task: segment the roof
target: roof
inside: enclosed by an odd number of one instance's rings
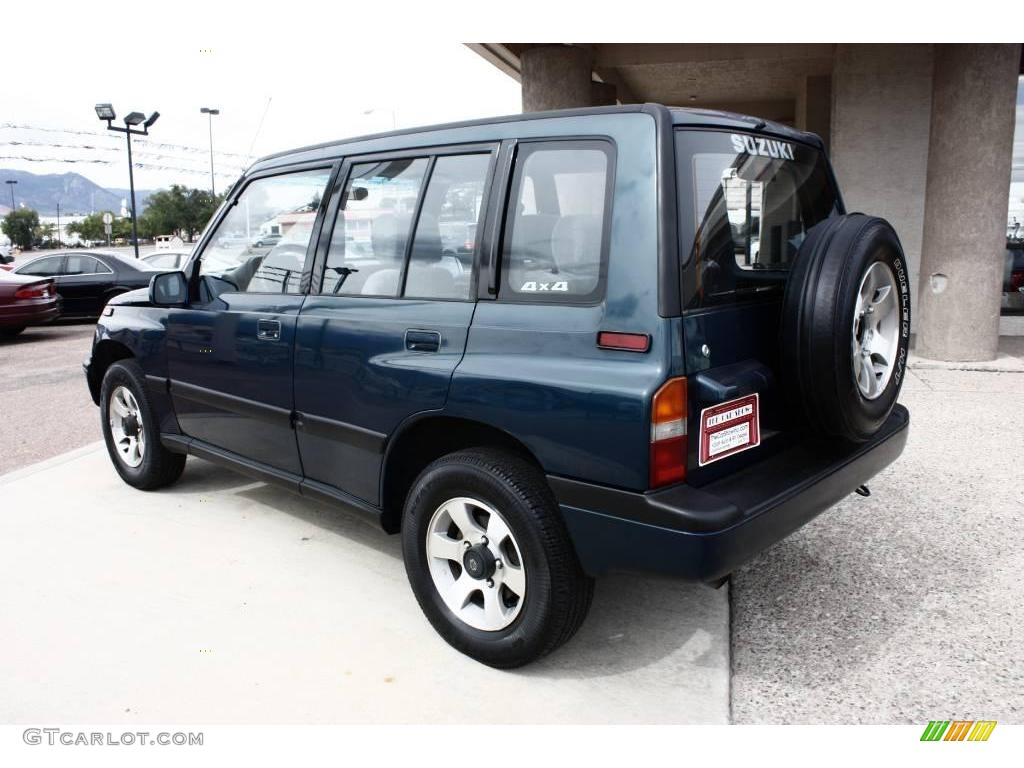
[[[250,171],[264,165],[270,166],[281,165],[279,161],[301,155],[315,153],[322,156],[329,154],[329,150],[342,149],[346,146],[383,139],[502,124],[563,117],[597,116],[618,114],[668,112],[674,125],[701,126],[734,128],[738,130],[761,130],[797,140],[819,144],[817,137],[782,124],[763,120],[757,117],[713,110],[675,107],[669,108],[659,104],[631,104],[515,114],[442,124],[408,128],[348,138],[301,147],[264,156],[258,160],[250,167]]]

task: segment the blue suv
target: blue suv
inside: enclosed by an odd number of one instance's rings
[[[654,572],[713,584],[856,489],[901,454],[909,415],[896,401],[906,366],[910,313],[907,265],[895,232],[883,219],[846,213],[820,138],[760,119],[717,112],[639,105],[523,115],[390,133],[300,149],[263,158],[245,173],[209,225],[184,270],[155,275],[149,287],[113,298],[102,313],[85,371],[113,465],[125,482],[146,491],[174,483],[190,454],[366,515],[401,538],[409,582],[427,618],[450,645],[488,665],[507,668],[525,664],[563,645],[585,620],[596,577],[611,570]]]

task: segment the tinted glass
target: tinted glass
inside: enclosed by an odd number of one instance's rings
[[[438,156],[430,177],[417,223],[403,295],[411,297],[430,298],[469,299],[477,223],[481,212],[490,155]]]
[[[340,207],[331,236],[323,281],[322,293],[346,295],[397,296],[405,254],[423,178],[428,162],[425,158],[391,160],[355,165],[346,183]]]
[[[201,273],[226,280],[243,292],[278,293],[298,293],[314,222],[329,176],[329,169],[293,173],[258,179],[249,184],[221,222],[201,256]],[[272,243],[263,243],[260,238],[275,229],[283,235]]]
[[[515,173],[514,189],[507,218],[511,227],[505,236],[505,287],[513,297],[554,301],[590,299],[596,295],[600,283],[605,225],[608,212],[608,183],[609,153],[603,145],[574,143],[563,147],[552,145],[526,145],[520,150]]]
[[[35,260],[24,267],[15,271],[20,274],[47,276],[51,276],[60,274],[60,270],[64,256],[54,256]]]
[[[93,257],[82,254],[68,254],[65,270],[65,274],[71,275],[103,273],[111,273],[110,269]]]
[[[837,210],[837,198],[822,154],[810,146],[761,136],[711,131],[677,131],[678,190],[680,206],[680,229],[684,238],[681,256],[695,260],[698,292],[690,306],[702,306],[733,302],[741,298],[780,293],[784,288],[788,269],[809,229]]]

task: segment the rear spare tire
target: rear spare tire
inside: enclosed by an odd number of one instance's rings
[[[867,441],[884,424],[898,398],[907,362],[910,322],[910,292],[905,258],[896,232],[884,219],[859,214],[830,217],[812,228],[797,253],[786,289],[781,330],[782,373],[794,413],[814,432],[855,442]]]

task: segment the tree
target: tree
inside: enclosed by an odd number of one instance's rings
[[[140,230],[151,236],[170,234],[183,234],[185,240],[192,241],[197,233],[203,228],[212,216],[223,197],[212,198],[209,192],[196,189],[189,189],[180,185],[172,185],[170,189],[157,192],[149,197],[146,211],[139,220]]]
[[[26,250],[31,249],[36,228],[39,226],[39,219],[36,211],[24,208],[11,211],[4,219],[1,226],[5,235],[16,245]]]
[[[106,241],[106,236],[102,219],[103,212],[90,214],[80,221],[71,223],[66,227],[69,233],[76,234],[82,239],[88,241]]]

